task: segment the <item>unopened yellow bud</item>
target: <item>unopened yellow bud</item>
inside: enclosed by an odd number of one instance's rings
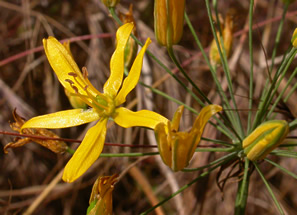
[[[184,16],[185,4],[185,0],[155,0],[154,9],[154,21],[155,35],[158,42],[162,45],[168,47],[178,43],[182,37],[183,31]]]
[[[102,1],[106,6],[107,7],[114,7],[121,1],[119,0],[102,0]]]
[[[180,106],[175,113],[172,122],[168,121],[167,125],[164,123],[159,123],[155,128],[155,135],[157,142],[160,155],[164,163],[168,166],[174,171],[179,171],[186,167],[193,156],[196,148],[199,143],[205,126],[208,121],[213,115],[222,110],[222,107],[217,105],[208,105],[202,109],[200,113],[196,119],[192,128],[190,132],[179,132],[178,130],[181,117],[184,107]]]
[[[112,192],[114,188],[114,184],[118,181],[118,176],[116,173],[115,175],[109,176],[102,176],[98,178],[95,182],[93,186],[92,191],[89,202],[90,206],[89,206],[87,211],[87,215],[112,215]]]
[[[233,39],[233,21],[231,13],[228,13],[225,20],[224,25],[224,27],[222,33],[222,37],[223,39],[225,52],[227,57],[229,56],[231,51]],[[218,64],[222,63],[221,62],[220,56],[217,45],[215,40],[213,40],[211,44],[210,51],[209,53],[211,62],[213,65]],[[222,50],[221,40],[220,39],[220,35],[218,31],[217,33],[217,37],[219,40],[220,49]]]
[[[272,120],[264,123],[259,126],[248,136],[244,139],[242,145],[243,143],[244,152],[248,158],[249,160],[254,161],[264,159],[267,155],[268,154],[278,146],[281,144],[286,137],[289,131],[289,127],[288,123],[284,120]]]
[[[127,67],[129,70],[132,65],[137,55],[138,45],[136,41],[131,37],[130,36],[126,45],[124,53],[124,57],[125,67]],[[130,3],[129,12],[125,14],[121,14],[120,12],[120,18],[123,23],[132,23],[134,24],[134,28],[133,28],[132,32],[137,38],[137,34],[135,21],[133,15],[133,5],[131,4]]]
[[[296,48],[297,48],[297,28],[296,28],[293,33],[291,41],[293,47]]]

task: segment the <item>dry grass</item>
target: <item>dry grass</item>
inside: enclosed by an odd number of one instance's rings
[[[42,39],[52,34],[60,40],[85,35],[93,35],[85,41],[80,38],[71,44],[73,55],[80,67],[87,66],[91,82],[100,90],[109,75],[109,60],[114,48],[114,36],[117,26],[109,16],[106,8],[99,0],[87,1],[57,1],[53,0],[35,1],[24,0],[20,1],[0,1],[0,112],[0,130],[11,131],[8,122],[12,120],[12,112],[15,107],[19,114],[28,119],[34,116],[71,108],[68,101],[41,48],[34,53],[29,51],[42,45]],[[1,149],[0,202],[0,214],[20,214],[29,209],[34,214],[85,214],[92,185],[99,175],[121,174],[120,180],[113,193],[114,213],[124,215],[137,215],[196,177],[199,173],[172,173],[157,157],[131,158],[100,158],[83,177],[73,184],[66,184],[59,180],[60,174],[70,155],[57,155],[36,144],[31,143],[21,148],[11,150],[6,155]],[[233,214],[237,186],[235,178],[228,181],[222,194],[216,185],[216,171],[162,206],[155,214]],[[259,100],[266,76],[266,62],[270,62],[265,57],[261,44],[270,57],[278,24],[282,11],[282,1],[255,0],[254,37],[255,101]],[[230,7],[236,9],[234,44],[230,64],[236,97],[240,109],[248,108],[248,88],[247,81],[249,70],[247,33],[246,29],[248,20],[248,1],[220,1],[220,12],[224,15]],[[213,103],[221,103],[211,79],[208,69],[192,38],[189,29],[185,27],[183,39],[174,49],[189,75],[209,97]],[[175,72],[173,63],[169,59],[165,49],[159,46],[154,39],[153,26],[153,1],[140,0],[136,1],[122,0],[117,9],[126,12],[130,2],[134,4],[134,14],[140,39],[151,37],[153,42],[149,49]],[[282,173],[277,169],[266,163],[260,166],[287,214],[294,214],[297,210],[296,180]],[[157,88],[199,110],[200,108],[185,91],[156,64],[150,59],[146,57],[143,70],[146,75],[141,78],[144,82]],[[148,91],[142,87],[138,87],[128,98],[126,105],[135,110],[145,108],[154,110],[171,118],[178,105]],[[278,214],[263,183],[257,174],[253,174],[250,186],[250,195],[246,214]],[[112,124],[107,134],[106,142],[134,144],[155,144],[154,136],[143,128],[123,129]],[[204,1],[200,0],[187,1],[187,11],[204,47],[208,47],[212,38]],[[278,52],[278,56],[287,49],[296,21],[297,2],[290,6]],[[192,167],[201,166],[221,156],[221,153],[197,153],[191,163]],[[82,139],[87,126],[55,131],[62,137]],[[287,158],[281,159],[271,157],[296,174],[296,160]],[[289,117],[297,118],[296,91],[288,103]],[[137,149],[114,147],[105,147],[104,151],[114,153],[136,151],[150,151],[147,149]],[[187,129],[192,125],[194,117],[190,112],[186,111],[183,117],[182,129]],[[204,137],[217,138],[219,134],[213,131],[212,127],[207,127],[204,133]],[[0,137],[2,146],[12,141],[14,137],[5,135]],[[8,58],[24,52],[27,54],[7,63]],[[228,88],[225,80],[219,71],[223,89]],[[99,38],[102,33],[111,33],[113,37]],[[241,117],[246,118],[247,112],[242,110]],[[78,144],[72,143],[73,148]],[[183,77],[178,75],[184,81]]]

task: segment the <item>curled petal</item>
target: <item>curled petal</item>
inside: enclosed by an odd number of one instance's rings
[[[126,101],[126,97],[135,87],[138,82],[140,75],[142,67],[143,57],[148,46],[151,42],[150,38],[148,38],[145,44],[137,56],[132,66],[128,76],[126,77],[124,81],[121,89],[116,97],[116,106],[118,106]]]
[[[70,110],[62,111],[46,115],[38,116],[31,119],[26,122],[21,128],[21,130],[27,128],[46,128],[50,129],[63,128],[76,126],[94,121],[99,119],[100,117],[98,113],[92,109],[85,110],[83,109],[74,109]]]
[[[134,112],[122,107],[116,109],[115,114],[114,121],[119,125],[125,128],[127,128],[135,126],[147,127],[148,128],[154,129],[156,125],[160,123],[164,123],[167,124],[168,120],[168,119],[155,112],[147,110],[143,110],[135,112]]]
[[[69,183],[74,181],[82,175],[96,160],[100,155],[102,151],[104,144],[106,133],[106,127],[108,118],[104,118],[98,122],[95,126],[88,130],[82,142],[72,157],[67,164],[64,171],[62,179]]]
[[[110,76],[109,78],[104,85],[104,92],[112,98],[114,98],[116,95],[122,83],[124,71],[124,52],[126,44],[129,38],[133,28],[134,27],[132,23],[127,23],[120,27],[117,31],[116,36],[117,40],[117,44],[116,49],[113,54],[110,61]]]

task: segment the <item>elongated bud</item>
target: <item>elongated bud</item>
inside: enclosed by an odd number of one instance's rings
[[[231,12],[227,14],[224,24],[224,29],[223,27],[222,35],[225,52],[227,57],[229,56],[231,51],[233,39],[233,23],[232,12]],[[209,54],[211,62],[213,65],[217,64],[221,64],[221,61],[220,56],[217,45],[215,40],[213,40],[211,44],[210,50]],[[217,32],[217,37],[219,41],[220,49],[223,51],[219,32]]]
[[[155,0],[154,9],[154,21],[155,35],[157,40],[161,45],[169,47],[179,42],[182,36],[183,32],[184,15],[185,5],[185,0]]]
[[[138,45],[136,41],[131,37],[129,37],[129,38],[126,45],[124,53],[124,57],[125,67],[127,67],[129,70],[132,65],[137,55]],[[120,13],[120,18],[123,23],[132,23],[134,24],[134,28],[133,28],[132,32],[137,38],[136,24],[133,15],[133,5],[131,4],[130,3],[129,12],[125,14]]]
[[[112,192],[114,188],[114,184],[118,181],[118,176],[116,173],[115,175],[109,176],[104,176],[98,177],[93,186],[92,191],[89,202],[90,206],[89,206],[87,211],[87,215],[102,215],[112,215]]]
[[[297,28],[296,28],[293,33],[291,41],[293,47],[296,48],[297,48]]]
[[[193,156],[196,148],[199,143],[205,126],[208,121],[213,115],[222,110],[222,107],[217,105],[208,105],[202,109],[200,113],[196,119],[192,128],[190,132],[179,132],[178,130],[181,117],[184,107],[180,106],[175,113],[172,122],[168,121],[167,125],[164,123],[159,123],[155,128],[155,135],[157,142],[160,155],[164,163],[168,166],[174,171],[179,171],[186,167]]]
[[[283,142],[283,141],[286,137],[289,131],[289,127],[288,123],[284,120],[272,120],[264,123],[259,126],[248,136],[244,139],[242,145],[243,143],[244,152],[248,158],[249,160],[254,161],[264,159],[266,156],[268,154]]]
[[[114,7],[121,1],[119,0],[101,0],[106,6],[107,7]]]

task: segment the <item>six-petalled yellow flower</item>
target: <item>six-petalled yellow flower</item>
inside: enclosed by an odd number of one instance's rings
[[[152,40],[148,39],[136,58],[127,77],[123,82],[124,66],[124,50],[133,28],[133,24],[127,23],[118,29],[116,36],[117,40],[117,44],[116,49],[111,58],[110,63],[110,76],[104,85],[102,93],[95,89],[88,79],[86,69],[81,73],[69,50],[53,37],[43,40],[44,47],[46,55],[61,84],[74,96],[81,98],[91,108],[87,109],[73,109],[36,117],[31,119],[24,124],[21,128],[47,128],[51,129],[71,127],[76,126],[98,120],[97,124],[88,130],[82,142],[66,166],[63,175],[63,180],[67,182],[72,182],[82,175],[96,160],[100,155],[104,145],[107,127],[107,123],[110,117],[119,125],[125,128],[136,126],[140,126],[154,129],[156,125],[162,122],[166,124],[168,120],[164,117],[154,112],[147,110],[143,110],[136,112],[131,111],[123,107],[118,107],[126,101],[126,97],[131,90],[133,90],[138,82],[141,72],[143,57],[146,50]]]

